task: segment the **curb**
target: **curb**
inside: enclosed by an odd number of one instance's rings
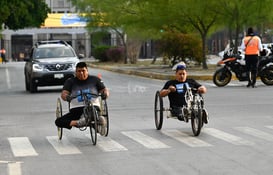
[[[146,71],[142,71],[131,69],[124,69],[116,67],[108,66],[100,66],[89,63],[87,63],[89,67],[102,69],[105,70],[120,73],[124,74],[133,75],[149,78],[155,79],[164,80],[174,79],[175,77],[176,76],[172,75],[161,73],[152,72]],[[190,78],[198,80],[212,80],[213,75],[188,75],[188,78]]]

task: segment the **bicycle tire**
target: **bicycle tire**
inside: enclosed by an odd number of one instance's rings
[[[158,90],[155,95],[154,109],[155,125],[157,130],[160,130],[162,128],[163,122],[163,100],[161,96],[160,97],[160,93]]]
[[[59,97],[57,100],[56,115],[56,119],[60,118],[61,116],[62,118],[62,107],[61,100]],[[63,128],[57,127],[57,129],[58,139],[61,140],[62,138],[63,132]]]
[[[202,126],[203,126],[202,115],[202,111],[201,102],[197,100],[196,101],[196,96],[194,96],[194,100],[195,104],[193,105],[197,105],[195,106],[197,107],[192,109],[191,122],[192,129],[194,136],[198,136],[200,134]]]
[[[98,128],[97,123],[98,115],[97,111],[93,105],[88,105],[90,106],[89,109],[91,110],[88,110],[87,114],[90,119],[91,119],[89,125],[91,138],[93,145],[96,145],[97,141],[97,134]]]

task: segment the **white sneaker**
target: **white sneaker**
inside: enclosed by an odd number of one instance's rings
[[[98,130],[101,136],[105,136],[106,132],[106,127],[107,123],[106,119],[102,116],[99,116],[99,122],[98,120],[99,127],[98,125]]]
[[[103,126],[106,126],[107,123],[105,118],[103,116],[99,116],[99,120],[98,123]]]
[[[77,122],[77,127],[81,127],[86,126],[87,123],[85,118],[83,114]]]

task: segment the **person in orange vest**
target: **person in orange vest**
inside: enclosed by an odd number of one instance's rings
[[[6,51],[3,47],[0,51],[1,56],[2,60],[2,65],[5,61],[5,64],[7,62],[6,57]]]
[[[253,30],[254,29],[250,27],[247,31],[247,35],[243,38],[241,46],[241,49],[246,52],[245,53],[246,68],[248,73],[248,82],[247,87],[248,87],[252,86],[254,89],[256,82],[257,70],[258,62],[258,58],[259,54],[263,49],[262,42],[261,44],[261,40],[257,35],[256,37]]]

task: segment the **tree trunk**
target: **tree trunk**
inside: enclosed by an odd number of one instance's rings
[[[203,69],[208,69],[207,63],[206,60],[207,62],[206,57],[206,34],[203,34],[202,37],[202,58],[203,56],[202,63]]]

